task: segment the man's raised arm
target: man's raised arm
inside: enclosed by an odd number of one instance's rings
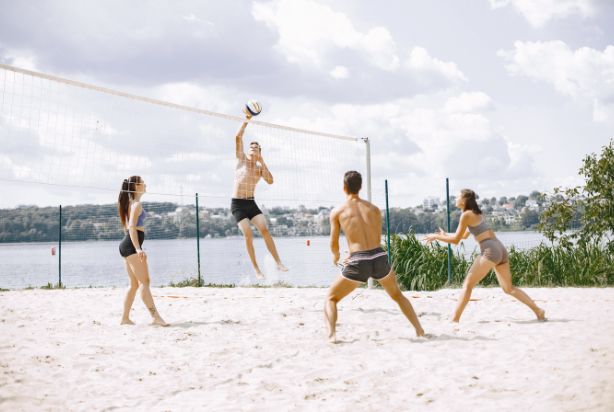
[[[236,155],[237,159],[241,159],[245,158],[245,154],[243,144],[243,135],[246,128],[251,117],[252,116],[247,113],[246,114],[246,118],[243,122],[236,136]]]

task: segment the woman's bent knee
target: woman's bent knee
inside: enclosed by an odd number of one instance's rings
[[[507,287],[502,287],[504,293],[509,294],[513,294],[513,293],[515,290],[515,288],[510,286],[505,286]]]
[[[335,303],[339,302],[339,298],[337,296],[333,295],[329,295],[326,297],[326,301],[327,303],[330,302]]]

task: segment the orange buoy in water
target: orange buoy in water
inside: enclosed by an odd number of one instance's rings
[[[306,245],[309,246],[310,246],[310,240],[309,239],[306,241]]]

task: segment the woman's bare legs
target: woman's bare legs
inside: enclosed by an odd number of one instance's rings
[[[504,292],[512,296],[529,307],[535,314],[538,320],[545,320],[545,311],[537,306],[533,300],[522,290],[513,286],[509,261],[498,265],[495,268],[495,272],[499,283]]]
[[[124,309],[121,324],[134,325],[134,322],[130,320],[130,313],[133,302],[137,291],[139,286],[139,283],[136,277],[127,261],[125,259],[125,264],[127,272],[129,276],[130,282],[130,287],[127,292],[124,303]]]
[[[168,324],[162,319],[155,306],[150,288],[150,280],[147,262],[147,258],[146,257],[141,261],[136,253],[127,257],[126,260],[132,272],[140,283],[141,285],[141,297],[144,303],[151,315],[153,320],[153,324],[163,326],[168,326]]]
[[[452,321],[455,322],[459,322],[462,314],[471,296],[472,289],[488,274],[490,270],[494,268],[496,264],[482,256],[478,256],[475,260],[470,268],[464,281],[463,286],[456,309],[455,309]]]

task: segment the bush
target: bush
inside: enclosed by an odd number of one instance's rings
[[[605,246],[595,243],[582,243],[575,245],[547,245],[542,243],[537,247],[525,250],[518,250],[513,247],[509,248],[509,254],[513,283],[518,286],[605,286],[614,285],[614,257]],[[390,248],[392,261],[401,287],[408,290],[433,290],[448,286],[460,286],[476,254],[475,252],[468,258],[453,248],[452,255],[452,264],[453,276],[451,284],[447,284],[447,246],[435,243],[427,245],[419,241],[412,231],[405,235],[392,235]],[[498,284],[494,272],[492,270],[480,284],[488,286]]]

